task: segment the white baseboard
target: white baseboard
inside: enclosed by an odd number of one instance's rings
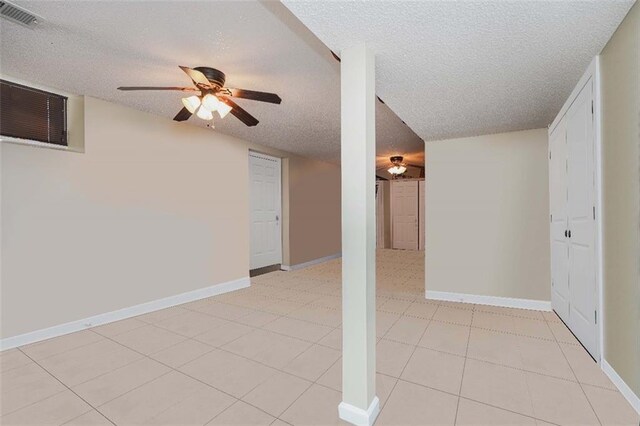
[[[425,295],[426,299],[467,303],[504,307],[544,311],[552,311],[551,301],[546,301],[525,299],[489,296],[447,292],[433,291],[426,291]]]
[[[294,265],[281,265],[281,269],[285,271],[290,271],[302,269],[311,266],[322,263],[339,258],[343,255],[341,253],[337,253],[332,255],[316,259],[306,262]]]
[[[250,287],[250,277],[244,277],[239,279],[187,292],[113,311],[35,331],[15,336],[5,338],[0,340],[0,351],[25,345],[71,333],[92,327],[106,324],[182,304],[221,294],[240,289]]]
[[[633,392],[633,391],[626,383],[617,373],[611,365],[603,358],[601,363],[601,367],[604,372],[610,379],[638,414],[640,414],[640,397]]]
[[[338,407],[340,420],[341,419],[357,426],[372,426],[380,412],[379,398],[376,395],[367,410],[364,410],[347,403],[341,402]]]

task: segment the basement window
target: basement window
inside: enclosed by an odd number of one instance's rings
[[[2,140],[18,142],[33,142],[55,146],[64,147],[68,146],[67,135],[67,97],[4,80],[0,80],[0,135]]]

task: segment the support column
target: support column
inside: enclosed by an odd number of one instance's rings
[[[339,407],[339,418],[356,425],[372,425],[379,412],[379,401],[375,394],[376,364],[376,337],[375,258],[376,254],[375,205],[375,62],[373,53],[362,44],[341,51],[341,127],[342,267],[343,387],[343,399]]]

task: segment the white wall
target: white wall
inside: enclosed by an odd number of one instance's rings
[[[547,129],[530,130],[426,143],[426,290],[546,301],[550,300],[550,277],[548,183],[548,152]]]
[[[3,203],[2,337],[6,337],[248,276],[248,164],[246,143],[227,136],[181,124],[86,97],[85,122],[85,154],[7,144],[2,145]]]
[[[636,2],[603,50],[600,57],[602,108],[603,209],[604,291],[604,357],[640,399],[640,145],[640,3]]]
[[[248,149],[255,149],[272,155],[289,156],[288,163],[309,161],[215,132],[95,99],[85,97],[84,132],[84,153],[70,152],[5,143],[0,144],[2,252],[1,291],[1,338],[9,337],[249,276],[249,200]],[[339,240],[339,226],[318,218],[314,232],[325,227],[333,240]],[[336,249],[327,243],[327,253],[318,253],[319,257],[334,254]],[[295,198],[288,201],[295,219]],[[302,250],[297,243],[289,248],[293,251]],[[335,207],[339,215],[339,201]],[[325,190],[336,190],[328,185]]]

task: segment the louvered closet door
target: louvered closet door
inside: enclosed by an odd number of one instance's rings
[[[551,237],[551,269],[552,291],[552,307],[565,322],[569,323],[569,306],[570,302],[569,285],[569,253],[568,240],[565,234],[568,230],[567,219],[567,156],[566,133],[566,123],[564,118],[556,127],[551,134],[549,140],[550,156],[549,165]]]
[[[592,84],[590,79],[566,114],[567,155],[568,163],[568,223],[570,234],[568,239],[569,253],[570,324],[570,328],[589,352],[597,359],[596,294],[595,242],[595,162],[592,102]]]

